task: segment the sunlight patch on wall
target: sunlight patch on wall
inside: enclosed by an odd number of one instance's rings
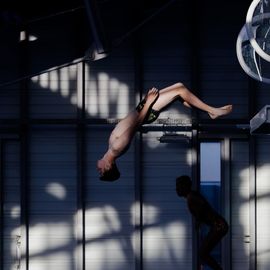
[[[270,222],[269,217],[270,205],[270,201],[269,192],[265,191],[265,193],[260,193],[260,194],[257,198],[257,224],[258,230],[257,234],[258,236],[258,240],[257,244],[259,248],[265,252],[269,250],[270,232],[269,233]],[[264,246],[267,244],[268,245],[267,249],[264,250]]]
[[[113,99],[110,99],[110,101],[117,104],[117,117],[120,118],[125,116],[129,111],[128,104],[129,95],[129,91],[128,86],[122,83],[119,83],[119,81],[113,80],[113,83],[111,80],[113,87],[111,87],[114,97]]]
[[[46,188],[47,193],[56,198],[60,200],[64,200],[65,199],[67,194],[66,189],[64,185],[57,183],[59,182],[53,182],[55,183],[50,183],[46,186],[45,190]]]
[[[97,81],[88,81],[87,92],[87,104],[86,108],[90,116],[98,116],[105,119],[114,117],[121,118],[125,116],[129,111],[129,95],[130,95],[128,86],[116,79],[111,77],[107,74],[102,72],[97,75]]]
[[[249,189],[249,184],[247,180],[248,178],[249,180],[249,168],[244,168],[246,169],[242,169],[239,173],[238,178],[235,182],[235,185],[239,186],[237,187],[236,187],[238,192],[241,197],[248,201],[249,197],[249,191],[246,190]]]
[[[49,84],[48,77],[48,73],[44,74],[42,74],[31,78],[32,82],[39,84],[42,88],[48,88]]]
[[[86,92],[86,110],[90,117],[97,117],[105,119],[123,119],[129,112],[135,108],[134,101],[137,105],[140,96],[133,91],[130,91],[130,88],[127,83],[124,83],[107,73],[103,72],[97,73],[93,72],[93,77],[88,67],[86,74],[85,72]],[[82,89],[78,89],[78,84],[76,82],[82,80],[82,75],[79,68],[81,64],[75,66],[64,67],[58,70],[52,70],[58,67],[52,67],[51,70],[46,73],[33,77],[32,82],[37,84],[44,89],[49,89],[52,93],[59,94],[64,98],[69,99],[71,106],[79,106],[77,98],[77,93],[82,91]],[[184,123],[188,119],[190,120],[190,109],[184,108],[181,102],[175,101],[173,104],[161,113],[159,118],[166,119],[173,124]],[[83,84],[80,84],[79,88],[81,88]],[[144,98],[146,93],[142,94]],[[70,89],[74,87],[77,89]]]
[[[233,180],[233,185],[232,192],[236,195],[233,195],[234,199],[232,199],[237,201],[233,204],[234,217],[232,222],[241,229],[242,230],[238,232],[238,235],[244,237],[248,235],[250,235],[249,226],[249,217],[250,219],[249,212],[250,203],[249,198],[250,194],[249,189],[249,182],[246,180],[249,179],[249,168],[245,168],[236,174],[236,176]],[[244,249],[245,255],[249,255],[249,245],[244,245],[243,247]],[[239,203],[239,199],[241,201],[241,203]],[[236,228],[235,230],[237,230],[237,227]],[[241,200],[239,197],[240,196]]]
[[[130,250],[127,249],[127,245],[123,243],[122,239],[108,239],[108,238],[101,241],[92,243],[86,245],[86,265],[87,269],[106,270],[132,269],[131,267],[133,263],[128,255],[128,252],[130,255]]]
[[[64,70],[66,69],[62,69],[58,74],[60,74],[60,79],[58,83],[61,93],[62,96],[64,97],[68,97],[69,95],[70,85],[70,81],[73,77],[74,80],[76,77],[75,71],[73,69],[69,70],[71,69]]]
[[[168,244],[170,250],[170,254],[174,256],[172,257],[179,258],[183,258],[185,254],[186,253],[185,248],[187,248],[187,239],[183,238],[187,236],[187,232],[186,225],[179,221],[174,221],[165,226],[164,231],[165,234],[168,238],[170,240]]]
[[[98,76],[97,80],[98,79],[97,83],[98,87],[98,102],[99,106],[98,108],[100,117],[105,118],[107,118],[109,115],[109,88],[108,90],[109,82],[109,76],[105,73],[99,73]]]
[[[257,216],[259,217],[258,224],[259,225],[261,229],[260,232],[257,233],[263,235],[270,237],[269,227],[270,227],[269,213],[270,209],[270,200],[269,191],[265,191],[264,193],[261,192],[259,196],[257,196],[258,203],[257,201],[258,208],[257,211]],[[268,231],[265,231],[261,228],[264,228]]]
[[[239,210],[237,217],[238,220],[237,221],[241,226],[242,230],[242,233],[245,235],[249,235],[249,201],[244,202],[246,203],[242,203],[238,210]]]
[[[87,84],[86,89],[86,109],[90,116],[94,117],[98,117],[106,119],[111,118],[122,118],[126,116],[129,111],[130,93],[127,84],[121,82],[117,79],[113,77],[106,73],[102,72],[96,74],[94,78],[90,78],[90,71],[86,73],[86,80]]]
[[[77,96],[78,95],[73,95],[70,100],[72,105],[77,106],[80,108],[81,107],[77,105],[77,99],[78,101]]]
[[[3,254],[3,264],[3,268],[0,269],[11,270],[20,269],[21,264],[20,260],[21,256],[21,250],[20,245],[21,241],[21,237],[18,237],[16,236],[12,238],[4,238],[4,240],[8,241],[8,243],[4,243],[3,246],[4,251]]]
[[[12,219],[16,219],[20,218],[21,213],[21,209],[20,205],[15,205],[11,207],[10,214],[12,218]]]
[[[59,89],[63,90],[58,86],[60,86],[59,83],[61,79],[62,78],[58,78],[58,71],[50,71],[52,72],[48,73],[49,77],[48,75],[48,80],[49,88],[54,92],[55,92]]]
[[[144,236],[143,240],[144,252],[144,258],[147,259],[152,260],[169,258],[170,257],[169,255],[170,251],[167,244],[167,238],[165,241],[165,235],[161,227],[152,227],[144,229]]]
[[[138,257],[140,256],[140,247],[138,245],[138,239],[140,239],[141,233],[139,230],[135,231],[135,229],[132,233],[131,238],[131,242],[134,255]]]
[[[173,222],[161,227],[150,227],[144,229],[144,239],[143,243],[144,249],[144,257],[145,259],[154,261],[164,259],[182,258],[186,252],[187,246],[187,239],[184,238],[188,235],[187,234],[186,228],[184,224],[180,222],[175,221]]]
[[[269,229],[270,225],[270,180],[269,182],[270,176],[270,164],[264,164],[257,167],[257,178],[256,176],[257,184],[257,242],[257,251],[258,261],[260,268],[265,269],[269,268],[270,260],[270,248],[269,250],[270,233]]]
[[[88,88],[86,96],[86,103],[88,104],[87,106],[87,110],[91,116],[98,116],[98,91],[97,87],[96,82],[89,81],[88,84]]]
[[[31,261],[30,259],[29,266],[29,270],[56,270],[54,269],[61,270],[71,270],[75,269],[75,263],[76,262],[72,261],[72,257],[69,252],[59,251],[55,252],[50,253],[52,254],[42,254],[38,256],[35,256],[31,258],[31,253],[30,255]]]
[[[257,247],[257,257],[259,268],[257,269],[265,269],[265,270],[269,269],[270,257],[269,240],[267,239],[269,241],[264,241],[265,239],[259,237],[258,240],[259,244]],[[269,226],[268,229],[269,231]]]
[[[138,202],[135,202],[131,205],[130,210],[130,214],[129,212],[130,218],[130,224],[135,225],[137,220],[137,223],[140,219],[140,202],[136,201]]]
[[[135,93],[135,101],[136,107],[137,105],[140,101],[140,93]]]
[[[134,255],[131,240],[131,235],[133,226],[126,224],[122,225],[123,220],[120,219],[126,216],[122,214],[119,218],[119,213],[115,208],[110,205],[103,205],[105,206],[87,209],[85,214],[86,230],[86,268],[89,269],[104,270],[102,269],[110,270],[129,269],[133,262]]]
[[[118,213],[113,207],[108,205],[101,208],[93,208],[86,210],[86,218],[87,230],[86,237],[90,239],[93,239],[104,236],[104,235],[108,235],[112,233],[119,232],[121,229],[121,224],[119,220]]]
[[[75,69],[71,67],[66,67],[59,70],[54,70],[31,78],[32,82],[37,84],[41,87],[46,89],[48,88],[51,92],[56,93],[60,93],[62,97],[67,98],[70,94],[71,81],[77,80],[76,79],[76,69]]]
[[[265,164],[261,166],[259,166],[257,167],[258,191],[259,192],[258,195],[260,195],[260,191],[262,193],[265,193],[266,188],[269,188],[269,192],[270,190],[270,180],[269,182],[270,176],[270,164]]]
[[[152,205],[148,205],[144,204],[143,207],[144,216],[143,217],[144,225],[149,225],[154,224],[158,222],[160,213],[159,208]]]
[[[160,149],[162,148],[166,148],[166,143],[160,143],[159,139],[163,134],[164,133],[159,131],[157,132],[152,133],[152,136],[144,136],[144,144],[145,142],[150,149],[154,149],[159,147]]]
[[[57,249],[61,250],[66,247],[70,241],[72,237],[70,234],[70,227],[68,223],[64,222],[58,222],[56,223],[48,222],[46,223],[39,223],[35,225],[31,226],[30,231],[30,256],[38,255],[38,253],[45,253],[45,254],[51,250],[55,250]],[[44,254],[39,256],[43,258]]]
[[[12,245],[11,248],[11,253],[13,253],[15,249],[16,252],[16,243],[18,239],[19,236],[20,240],[21,241],[22,241],[21,236],[22,235],[21,226],[18,225],[18,226],[12,229],[10,234],[9,236],[11,240],[11,243],[7,243]],[[15,248],[13,248],[14,246],[15,244]]]
[[[192,158],[193,155],[196,155],[196,149],[189,148],[186,152],[186,163],[190,166],[192,166],[193,163]]]

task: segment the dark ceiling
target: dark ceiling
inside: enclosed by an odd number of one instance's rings
[[[0,50],[1,64],[0,71],[6,72],[4,76],[0,76],[0,85],[3,81],[11,81],[19,77],[28,76],[42,72],[52,67],[62,65],[83,57],[88,49],[96,40],[98,36],[102,41],[106,40],[108,47],[121,44],[121,45],[127,40],[136,32],[140,32],[148,22],[155,23],[156,20],[169,18],[172,9],[179,10],[179,16],[183,16],[187,17],[189,22],[194,22],[193,16],[196,16],[196,10],[192,7],[197,7],[201,16],[206,20],[214,18],[214,24],[222,17],[223,23],[230,23],[231,18],[226,15],[232,8],[236,9],[234,13],[241,11],[244,15],[247,10],[249,3],[244,0],[224,2],[220,2],[218,6],[216,1],[212,0],[208,0],[207,3],[196,0],[71,0],[48,0],[44,1],[0,0],[0,36],[1,34]],[[31,35],[38,37],[37,41],[28,43],[27,50],[23,51],[18,41],[21,30],[26,30]],[[22,62],[25,62],[23,70],[20,66]],[[214,11],[218,10],[218,13],[210,13]],[[20,70],[14,71],[19,66]]]
[[[0,45],[0,56],[2,60],[2,65],[1,70],[5,71],[4,81],[11,81],[17,78],[31,76],[45,71],[53,67],[65,64],[84,57],[93,43],[97,43],[99,38],[102,44],[106,44],[107,49],[117,45],[129,39],[132,34],[140,29],[155,12],[160,11],[168,5],[178,0],[128,0],[50,0],[42,1],[0,0],[0,34],[3,38]],[[27,43],[27,49],[20,41],[19,43],[21,31],[25,31],[32,36],[37,37],[36,41]],[[0,83],[3,83],[2,77]]]
[[[82,7],[84,4],[83,0],[66,1],[62,0],[52,1],[54,0],[38,1],[31,1],[9,0],[1,0],[0,4],[1,16],[1,23],[12,24],[20,22],[21,23],[27,23],[44,18],[48,16],[54,15],[60,12],[67,11],[75,8]]]

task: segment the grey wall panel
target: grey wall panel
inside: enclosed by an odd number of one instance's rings
[[[257,101],[256,112],[260,111],[260,109],[266,105],[269,105],[270,103],[270,98],[269,85],[267,84],[263,84],[261,83],[257,85],[258,89],[256,89],[256,95]]]
[[[187,88],[190,88],[191,83],[191,49],[188,43],[190,40],[190,27],[187,22],[189,19],[189,12],[184,12],[184,7],[187,8],[186,4],[175,2],[156,17],[148,24],[143,28],[142,35],[142,56],[144,88],[142,92],[146,93],[150,88],[154,87],[161,89],[178,82],[181,82],[185,84]],[[178,102],[175,102],[160,114],[160,119],[189,118],[191,111]]]
[[[269,217],[270,209],[270,181],[269,183],[270,175],[269,155],[270,143],[270,139],[267,137],[260,137],[257,141],[257,156],[256,154],[257,162],[256,167],[257,189],[257,259],[258,269],[262,269],[264,270],[269,269],[270,265],[270,248],[269,250],[270,234],[269,230],[270,222],[270,215]]]
[[[0,92],[0,111],[1,117],[2,119],[19,118],[20,106],[19,101],[20,103],[20,94],[17,83],[13,85],[9,85],[4,87],[1,87]]]
[[[236,55],[236,44],[237,36],[244,23],[244,19],[248,8],[248,3],[241,3],[239,6],[229,2],[221,2],[216,7],[213,1],[199,2],[200,12],[200,24],[198,30],[200,34],[199,47],[201,66],[200,65],[201,73],[201,98],[213,106],[220,106],[226,104],[234,104],[234,110],[227,118],[244,118],[248,117],[248,81],[246,75],[239,65]],[[226,13],[226,17],[231,16],[229,21],[222,15]],[[206,118],[206,114],[200,116]]]
[[[162,144],[156,139],[162,135],[160,132],[149,132],[143,136],[143,231],[143,261],[144,269],[149,270],[160,268],[161,269],[192,269],[192,234],[191,217],[187,209],[186,203],[184,199],[177,196],[175,189],[175,178],[183,174],[191,174],[191,153],[189,149],[189,145],[184,143]]]
[[[2,6],[1,21],[1,26],[0,33],[3,38],[0,47],[0,55],[1,59],[0,72],[0,84],[4,84],[8,82],[12,81],[19,77],[19,58],[20,54],[19,47],[19,43],[20,33],[18,28],[8,22],[9,21],[2,20],[5,15]],[[10,89],[8,87],[4,89]]]
[[[229,46],[224,43],[220,42],[219,45],[221,48],[214,46],[210,49],[204,49],[201,57],[202,61],[201,84],[202,85],[201,92],[201,98],[210,105],[219,107],[228,104],[233,104],[234,108],[233,113],[228,116],[230,118],[244,118],[248,116],[248,100],[249,96],[248,91],[248,83],[246,82],[237,65],[238,64],[234,58],[234,48],[228,49],[223,46]],[[212,29],[208,27],[205,35],[212,35]],[[213,43],[217,44],[217,41],[213,41]]]
[[[49,69],[57,67],[66,64],[83,57],[91,39],[89,31],[88,23],[86,19],[86,10],[79,5],[74,2],[66,4],[67,2],[61,4],[57,2],[58,7],[55,9],[55,3],[45,3],[50,7],[41,11],[41,12],[34,8],[35,12],[26,29],[27,33],[31,39],[27,44],[27,59],[29,62],[25,71],[31,74],[36,74],[41,73]],[[42,10],[42,5],[38,9]],[[71,5],[73,9],[70,9]]]
[[[136,236],[134,228],[135,224],[135,201],[134,178],[135,173],[134,168],[134,145],[117,161],[121,176],[116,182],[104,182],[99,180],[96,165],[97,160],[102,157],[106,150],[110,131],[98,131],[90,128],[87,135],[87,151],[86,186],[86,211],[85,215],[86,253],[86,269],[115,270],[135,269],[135,258],[136,250],[134,244]]]
[[[20,149],[19,142],[6,141],[3,146],[3,175],[3,189],[4,193],[3,202],[4,207],[3,216],[3,233],[4,239],[2,239],[4,252],[3,253],[3,262],[4,270],[10,270],[20,266],[20,261],[21,246],[20,244],[22,240],[21,236],[21,223],[20,188],[20,159],[19,161],[20,153]]]
[[[135,108],[136,99],[135,98],[134,79],[134,62],[132,52],[132,50],[126,48],[123,50],[114,50],[109,57],[105,59],[96,62],[92,62],[91,65],[87,65],[85,74],[86,78],[85,85],[86,83],[86,112],[88,118],[123,118],[131,110]]]
[[[247,81],[240,80],[238,75],[234,69],[222,67],[217,67],[216,64],[223,61],[219,60],[219,55],[224,55],[224,52],[217,52],[212,49],[210,55],[205,55],[204,58],[205,63],[203,66],[203,70],[201,74],[202,78],[202,84],[201,93],[200,97],[207,103],[212,106],[216,107],[220,107],[229,104],[233,104],[233,112],[225,118],[238,118],[236,119],[246,118],[248,115],[248,100],[249,96],[248,89],[248,85]],[[207,114],[199,114],[203,118],[208,118]],[[215,61],[208,61],[211,57],[215,58]],[[235,63],[232,63],[231,66],[235,66]],[[213,53],[216,53],[216,55],[212,56]],[[229,54],[226,58],[230,58]]]
[[[49,72],[32,78],[31,81],[29,106],[30,106],[29,110],[31,118],[75,118],[77,109],[77,65],[68,67],[58,70]]]
[[[30,181],[29,200],[30,207],[29,212],[30,217],[29,236],[29,269],[60,269],[67,269],[72,270],[76,269],[76,259],[75,255],[76,247],[76,212],[77,204],[76,197],[77,193],[76,152],[76,132],[71,128],[66,130],[56,129],[51,129],[47,127],[47,129],[33,129],[30,142],[30,171],[31,179]]]
[[[230,227],[232,238],[232,248],[231,252],[232,256],[232,269],[238,270],[239,269],[249,269],[250,248],[250,244],[249,209],[249,202],[250,198],[249,193],[249,146],[248,142],[232,141],[231,148],[232,153],[231,154],[231,222]]]

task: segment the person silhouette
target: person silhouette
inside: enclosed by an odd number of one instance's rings
[[[190,108],[194,107],[203,111],[207,112],[210,118],[213,119],[229,114],[232,110],[232,105],[228,105],[218,108],[210,106],[202,101],[188,90],[183,84],[179,82],[158,91],[155,87],[151,88],[148,92],[143,100],[137,105],[136,109],[132,111],[116,125],[109,138],[108,149],[101,159],[97,160],[97,169],[100,175],[100,180],[108,181],[112,181],[116,180],[120,177],[120,173],[116,165],[116,159],[125,153],[128,149],[132,139],[139,128],[144,124],[148,124],[154,122],[158,117],[161,111],[174,101],[178,99],[186,106]]]
[[[203,195],[196,191],[192,190],[192,182],[190,177],[186,175],[181,176],[176,178],[176,191],[178,196],[186,198],[187,205],[190,212],[195,219],[196,229],[198,230],[202,224],[205,224],[209,229],[208,233],[202,241],[201,245],[199,249],[200,260],[202,265],[206,264],[215,270],[222,270],[221,265],[211,256],[211,252],[217,245],[227,233],[229,228],[228,224],[224,218],[218,213],[214,209],[205,198]]]

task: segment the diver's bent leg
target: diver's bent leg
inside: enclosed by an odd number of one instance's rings
[[[180,97],[187,106],[191,106],[204,111],[208,113],[211,118],[216,118],[222,115],[224,115],[230,113],[232,109],[232,105],[228,105],[220,108],[217,108],[210,106],[202,101],[191,92],[181,83],[177,83],[165,88],[164,88],[159,91],[159,97],[155,104],[151,107],[155,110],[159,111],[161,110],[176,99]]]

